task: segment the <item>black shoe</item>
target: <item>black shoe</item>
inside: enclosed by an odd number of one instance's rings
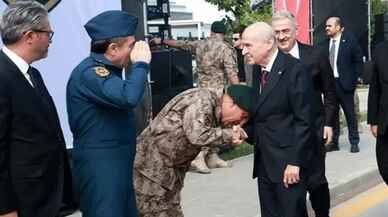
[[[326,152],[339,151],[339,147],[338,144],[332,143],[329,144],[325,146]]]
[[[357,144],[355,145],[351,145],[350,151],[351,153],[355,153],[359,152],[359,148]]]

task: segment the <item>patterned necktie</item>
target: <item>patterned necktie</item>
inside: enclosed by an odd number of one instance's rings
[[[261,88],[264,88],[268,81],[268,71],[264,70],[262,70],[260,82],[261,86]]]
[[[329,58],[330,64],[332,68],[333,70],[334,68],[335,52],[336,47],[335,49],[335,46],[336,40],[332,40],[332,43],[329,50]]]

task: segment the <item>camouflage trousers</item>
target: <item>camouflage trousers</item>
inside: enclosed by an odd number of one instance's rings
[[[136,196],[137,206],[139,214],[139,217],[184,217],[180,203],[180,193],[183,186],[178,186],[177,190],[169,190],[163,187],[159,184],[154,182],[146,177],[135,170],[134,173],[134,184]]]

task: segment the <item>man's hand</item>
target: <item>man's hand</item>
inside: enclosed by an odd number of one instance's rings
[[[18,217],[18,215],[16,211],[13,211],[13,212],[2,215],[0,215],[0,217]]]
[[[300,170],[299,166],[295,166],[291,165],[288,164],[284,172],[283,182],[285,187],[288,188],[289,185],[295,184],[299,182],[300,178],[299,174]]]
[[[139,42],[136,42],[132,50],[130,55],[131,61],[132,63],[139,62],[144,62],[148,64],[150,63],[151,59],[151,52],[149,46],[146,42],[142,41],[137,41]]]
[[[327,145],[331,143],[332,141],[333,135],[333,131],[332,127],[326,126],[324,126],[323,133],[323,138],[326,140],[325,145]]]
[[[248,137],[245,131],[238,125],[234,125],[233,128],[233,138],[232,143],[235,144],[239,145],[243,143],[246,138]]]
[[[151,44],[160,45],[161,43],[161,38],[157,37],[153,38],[149,41]]]
[[[377,137],[378,129],[378,125],[370,125],[370,129],[372,134],[375,138]]]

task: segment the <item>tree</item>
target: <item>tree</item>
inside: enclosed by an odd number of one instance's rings
[[[375,31],[375,16],[380,14],[384,14],[388,12],[388,6],[387,2],[383,2],[382,0],[371,0],[371,34],[372,38],[373,38]]]
[[[210,3],[217,6],[219,10],[224,10],[233,14],[233,17],[227,16],[225,18],[230,27],[236,27],[241,25],[246,26],[255,22],[260,21],[267,21],[271,18],[272,14],[272,8],[271,4],[265,6],[253,11],[250,5],[251,0],[204,0]]]

